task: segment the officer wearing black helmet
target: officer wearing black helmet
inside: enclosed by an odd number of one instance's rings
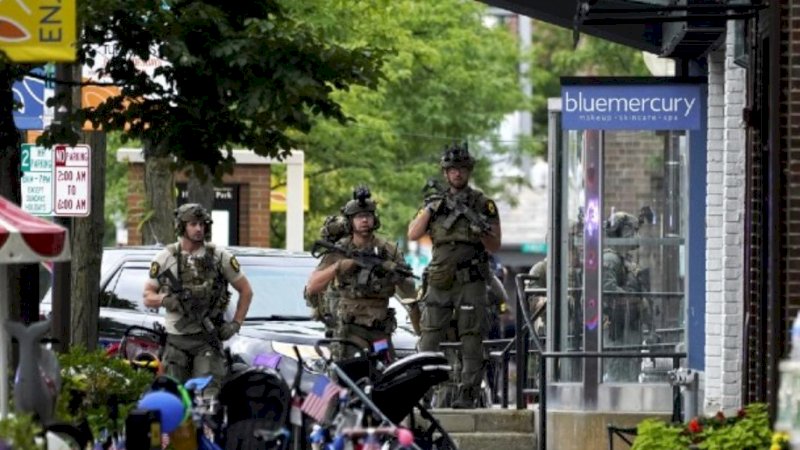
[[[624,242],[604,248],[602,256],[604,305],[603,310],[603,329],[604,347],[612,351],[630,351],[631,345],[638,351],[638,346],[642,345],[646,334],[644,329],[653,332],[647,297],[641,295],[649,290],[648,271],[642,269],[638,263],[637,252],[638,246],[636,242],[641,219],[627,212],[614,212],[605,223],[606,237],[611,238],[619,238]],[[636,382],[640,373],[640,360],[633,358],[611,358],[606,360],[604,378],[605,382]]]
[[[447,189],[438,196],[429,199],[409,225],[407,236],[409,240],[417,240],[429,233],[433,244],[432,260],[428,268],[428,282],[424,300],[419,347],[421,351],[438,351],[440,342],[444,341],[451,319],[457,323],[457,333],[462,345],[462,371],[458,397],[453,404],[453,408],[470,408],[478,405],[484,362],[482,341],[486,334],[487,283],[491,276],[488,253],[498,251],[501,243],[501,226],[495,203],[481,192],[469,186],[469,179],[475,162],[465,145],[454,145],[445,149],[440,161],[442,172],[448,184]]]
[[[226,363],[220,343],[237,334],[246,316],[254,293],[235,256],[207,241],[210,237],[211,216],[205,208],[195,202],[179,206],[175,212],[175,228],[178,235],[178,242],[168,245],[153,258],[149,274],[144,290],[144,305],[151,308],[165,307],[165,324],[167,342],[162,361],[166,373],[182,382],[190,378],[212,375],[213,379],[209,394],[218,391],[221,380],[226,374]],[[222,316],[229,302],[228,282],[240,293],[233,320],[225,322]]]
[[[305,290],[308,296],[321,294],[332,286],[338,295],[335,314],[336,322],[334,337],[355,341],[362,348],[370,348],[378,343],[385,343],[392,355],[391,336],[397,325],[393,309],[389,308],[389,299],[398,288],[406,292],[413,292],[413,280],[392,275],[395,268],[406,265],[404,258],[397,246],[375,235],[380,223],[375,204],[367,187],[359,187],[354,191],[352,200],[348,201],[341,211],[347,223],[347,235],[336,242],[336,246],[349,251],[364,251],[387,260],[378,267],[365,267],[337,252],[329,252],[324,255],[315,271],[310,276]],[[337,359],[353,357],[358,350],[350,346],[339,346],[335,355]]]

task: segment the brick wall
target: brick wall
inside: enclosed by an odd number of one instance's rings
[[[745,132],[742,116],[745,100],[745,71],[733,64],[733,27],[731,26],[724,46],[712,52],[708,58],[709,68],[706,227],[706,326],[704,410],[709,413],[721,410],[734,410],[742,406],[741,390],[743,351],[742,339],[744,322],[743,294],[744,255],[743,246],[744,226],[743,222],[745,169]]]
[[[240,184],[239,197],[239,246],[269,247],[270,243],[270,166],[266,164],[248,164],[236,166],[232,174],[226,174],[221,181],[225,184]],[[144,199],[144,165],[140,163],[130,163],[128,174],[130,190],[128,201],[128,215],[127,224],[129,245],[138,245],[142,243],[142,239],[137,227],[142,220]],[[176,182],[187,182],[184,173],[176,174]]]

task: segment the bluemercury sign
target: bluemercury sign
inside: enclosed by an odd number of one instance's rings
[[[581,85],[562,85],[562,125],[564,129],[658,130],[698,129],[702,128],[703,108],[703,90],[700,84],[593,84]]]

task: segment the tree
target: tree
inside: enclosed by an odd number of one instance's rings
[[[532,61],[530,74],[533,87],[532,109],[534,113],[534,135],[547,136],[547,98],[560,97],[560,76],[647,76],[649,73],[644,63],[642,53],[638,50],[588,35],[582,35],[577,48],[573,49],[572,42],[572,30],[534,20],[533,29],[533,42],[530,53],[527,57]],[[545,140],[536,140],[536,152],[543,155],[546,151]]]
[[[175,0],[97,1],[81,3],[79,13],[85,22],[78,51],[80,63],[101,64],[100,74],[119,86],[122,92],[94,108],[80,110],[69,119],[74,124],[87,120],[106,131],[120,130],[122,139],[139,139],[145,146],[147,194],[154,227],[171,230],[171,211],[175,208],[171,192],[173,170],[189,167],[202,179],[207,171],[216,178],[232,169],[233,159],[230,152],[224,155],[218,149],[241,145],[265,156],[284,156],[298,143],[291,132],[301,134],[309,131],[316,115],[344,122],[346,117],[330,93],[357,85],[374,87],[382,54],[366,46],[347,48],[330,44],[314,30],[286,15],[279,1],[237,2]],[[148,61],[152,55],[168,62],[156,69],[152,77],[136,68],[134,60]],[[97,48],[110,45],[114,48],[102,63]]]
[[[353,188],[360,184],[368,184],[377,200],[382,223],[381,233],[395,239],[405,235],[405,228],[421,202],[421,189],[428,177],[439,176],[438,159],[444,146],[455,141],[469,140],[472,154],[484,155],[494,148],[482,149],[478,142],[491,140],[494,131],[505,115],[525,106],[518,82],[519,51],[514,37],[506,27],[486,27],[482,19],[487,7],[478,3],[453,0],[426,2],[407,0],[360,2],[343,2],[331,0],[310,0],[302,2],[290,2],[292,14],[343,45],[350,46],[369,41],[390,51],[377,90],[359,88],[335,92],[343,111],[355,120],[345,124],[320,118],[309,134],[301,139],[301,147],[306,153],[311,193],[311,205],[307,217],[306,242],[313,242],[326,215],[333,214],[349,199]],[[475,174],[477,183],[484,189],[491,189],[487,161],[482,157]],[[273,215],[273,246],[280,245],[282,216]],[[342,23],[354,24],[353,28],[341,27]]]

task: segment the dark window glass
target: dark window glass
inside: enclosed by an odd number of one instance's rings
[[[146,281],[148,277],[148,270],[143,267],[123,267],[114,277],[109,284],[107,289],[101,295],[100,302],[100,306],[111,308],[132,310],[145,311],[143,304],[143,292]]]

